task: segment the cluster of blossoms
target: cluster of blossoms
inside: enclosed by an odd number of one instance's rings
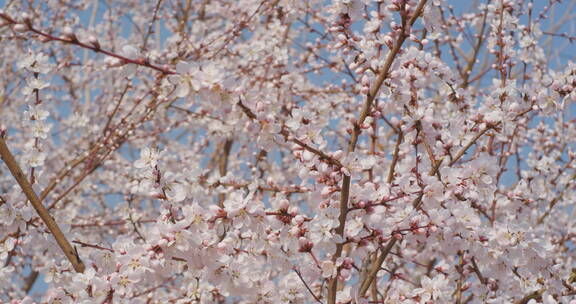
[[[462,14],[462,1],[436,0],[288,0],[124,1],[104,7],[101,1],[78,1],[63,4],[56,1],[10,1],[0,12],[0,66],[0,150],[4,165],[0,166],[0,302],[19,303],[409,303],[547,303],[576,303],[576,223],[574,219],[576,195],[576,66],[550,50],[576,37],[559,31],[568,27],[574,2],[548,1],[546,5],[526,1],[486,0]],[[34,192],[64,234],[59,237],[31,203]],[[5,144],[13,152],[25,176],[16,175]]]
[[[49,83],[40,79],[39,75],[49,73],[51,68],[46,55],[42,53],[34,54],[30,52],[27,57],[17,63],[18,68],[33,74],[27,75],[26,84],[22,89],[22,94],[27,101],[28,105],[28,110],[24,112],[23,126],[23,130],[29,130],[31,134],[25,150],[25,157],[27,165],[33,168],[42,166],[46,158],[46,154],[42,149],[40,140],[48,139],[50,128],[50,124],[46,121],[50,113],[44,109],[40,95],[40,90],[47,88]]]

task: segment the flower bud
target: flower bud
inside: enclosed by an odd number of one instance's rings
[[[28,25],[24,24],[16,24],[13,26],[13,30],[20,33],[27,32],[29,29]]]
[[[340,160],[344,155],[344,151],[340,150],[336,150],[338,151],[333,152],[332,157],[338,160]]]
[[[62,30],[62,34],[64,39],[73,40],[73,41],[78,39],[77,38],[71,27],[67,26],[65,26]]]
[[[90,35],[87,40],[89,44],[90,43],[93,46],[98,49],[100,49],[100,45],[98,39],[94,36]]]
[[[288,200],[287,199],[283,199],[279,201],[278,208],[282,210],[287,210],[289,206],[290,205]]]

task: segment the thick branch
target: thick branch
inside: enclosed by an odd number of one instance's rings
[[[7,146],[4,138],[0,136],[0,154],[3,160],[29,200],[36,211],[54,237],[62,250],[77,272],[84,273],[85,268],[76,251],[70,244],[55,221],[50,215],[46,208],[42,204],[38,197],[11,153]]]
[[[351,137],[348,146],[348,154],[354,151],[359,137],[361,133],[360,127],[367,117],[374,101],[385,79],[387,78],[393,63],[409,33],[410,29],[422,12],[427,1],[421,0],[407,24],[405,24],[392,49],[388,54],[383,67],[379,72],[378,76],[375,82],[371,87],[365,102],[362,107],[359,118],[354,125]],[[348,209],[348,202],[351,178],[350,176],[345,175],[342,184],[340,206],[339,225],[336,230],[339,235],[343,237]],[[336,300],[337,286],[337,276],[330,280],[328,288],[328,304],[334,304]],[[343,248],[343,244],[337,244],[335,253],[332,258],[334,261],[341,256]]]

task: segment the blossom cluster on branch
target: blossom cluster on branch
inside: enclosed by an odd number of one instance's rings
[[[560,45],[576,40],[574,34],[559,31],[572,25],[576,1],[485,0],[479,1],[420,0],[323,0],[71,1],[6,1],[0,12],[0,157],[0,303],[324,303],[328,304],[407,303],[576,303],[576,64],[561,54]]]

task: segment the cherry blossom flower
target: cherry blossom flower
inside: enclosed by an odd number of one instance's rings
[[[19,69],[25,69],[31,71],[29,72],[44,74],[49,73],[53,66],[49,62],[48,56],[43,53],[39,52],[35,53],[29,50],[28,56],[23,59],[16,64]]]
[[[1,143],[0,212],[0,302],[29,303],[346,303],[568,303],[574,295],[574,202],[576,65],[562,54],[574,53],[568,43],[576,36],[569,23],[571,1],[481,1],[473,8],[465,1],[442,0],[230,1],[188,1],[179,6],[169,1],[138,1],[126,1],[100,6],[98,1],[41,2],[42,13],[31,12],[25,1],[13,1],[0,11],[3,72],[0,76]],[[35,195],[63,234],[43,215]],[[134,31],[119,28],[128,21]]]
[[[161,153],[160,151],[154,148],[145,148],[141,150],[140,155],[140,159],[137,160],[134,164],[135,167],[139,169],[148,168],[153,168],[157,165],[158,159]]]
[[[49,86],[50,85],[46,82],[45,82],[38,78],[28,78],[27,81],[27,86],[22,89],[22,94],[27,96],[32,94],[35,90],[40,90],[45,88]]]
[[[414,289],[413,294],[419,296],[423,302],[427,302],[431,300],[433,301],[442,300],[445,290],[448,286],[448,280],[442,276],[439,275],[432,278],[425,276],[422,278],[421,283],[422,287]]]
[[[171,75],[169,79],[176,85],[176,89],[175,93],[177,97],[184,97],[188,96],[191,92],[197,92],[201,87],[201,80],[197,76],[201,73],[198,65],[194,63],[180,62],[176,65],[176,70],[180,75]]]

